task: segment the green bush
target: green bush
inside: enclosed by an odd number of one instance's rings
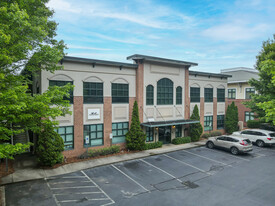
[[[146,143],[145,146],[145,150],[153,149],[162,147],[163,143],[160,141],[152,143]]]
[[[190,127],[190,135],[192,142],[198,141],[203,131],[203,128],[201,124],[199,123],[194,123],[196,124],[191,124]],[[196,104],[193,110],[193,112],[190,118],[192,120],[200,121],[200,119],[198,107]]]
[[[113,145],[113,146],[105,148],[97,149],[93,149],[88,151],[90,157],[95,157],[107,155],[112,154],[119,153],[120,151],[120,146],[116,145]]]
[[[176,138],[172,140],[172,144],[178,145],[179,144],[183,144],[192,142],[191,141],[191,137],[180,137]]]
[[[200,137],[207,139],[211,136],[210,135],[209,133],[205,133]]]
[[[234,105],[236,104],[233,101],[231,105],[228,105],[228,107],[226,111],[225,124],[225,128],[226,132],[230,134],[236,131],[238,131],[238,107]]]
[[[130,129],[126,134],[126,147],[130,150],[144,150],[145,148],[145,144],[146,136],[143,131],[140,125],[139,115],[137,102],[135,101],[134,103],[132,115],[132,119]]]
[[[52,166],[58,163],[62,163],[63,161],[63,154],[61,153],[64,149],[64,144],[63,140],[60,136],[54,129],[54,127],[50,126],[45,126],[43,131],[40,133],[37,144],[38,144],[36,151],[39,164],[43,166]]]
[[[247,127],[250,128],[260,128],[261,124],[261,121],[259,120],[248,120],[247,123]]]
[[[219,131],[212,131],[210,134],[211,137],[219,136],[223,134]]]

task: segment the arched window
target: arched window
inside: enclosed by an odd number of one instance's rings
[[[160,105],[172,105],[173,103],[173,83],[170,79],[166,78],[163,78],[157,82],[157,104]]]
[[[180,86],[179,85],[176,89],[176,104],[182,104],[182,87]]]
[[[146,88],[146,105],[154,105],[154,87],[152,85],[148,85]]]

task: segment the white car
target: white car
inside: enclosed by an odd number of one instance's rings
[[[271,145],[269,146],[275,145],[275,132],[266,130],[258,129],[249,129],[241,131],[235,132],[232,135],[249,139],[251,141],[254,143],[256,143],[257,146],[262,147],[266,145]]]

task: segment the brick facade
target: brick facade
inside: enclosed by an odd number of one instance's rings
[[[112,133],[112,98],[110,97],[104,97],[103,113],[104,129],[104,146],[110,146],[111,144],[110,134]]]
[[[200,122],[203,128],[203,132],[204,130],[204,99],[202,96],[200,99]]]
[[[250,101],[251,100],[239,99],[228,99],[228,104],[230,104],[234,101],[236,106],[238,107],[238,115],[239,121],[242,121],[243,122],[243,126],[246,127],[247,125],[247,123],[245,121],[245,112],[251,112],[251,109],[246,107],[243,103],[244,102]]]
[[[136,71],[136,100],[138,104],[139,110],[140,123],[141,122],[143,122],[143,102],[144,96],[143,98],[144,92],[144,65],[142,60],[138,60],[140,61],[137,61],[138,67]]]

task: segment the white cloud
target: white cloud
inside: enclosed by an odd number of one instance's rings
[[[92,47],[82,46],[72,45],[68,45],[68,48],[73,49],[79,49],[88,50],[92,50],[107,51],[111,50],[113,49],[100,48]]]
[[[82,9],[78,8],[77,8],[67,1],[63,0],[50,0],[48,4],[46,5],[49,7],[55,10],[63,11],[73,13],[78,13],[78,14],[82,12]]]

